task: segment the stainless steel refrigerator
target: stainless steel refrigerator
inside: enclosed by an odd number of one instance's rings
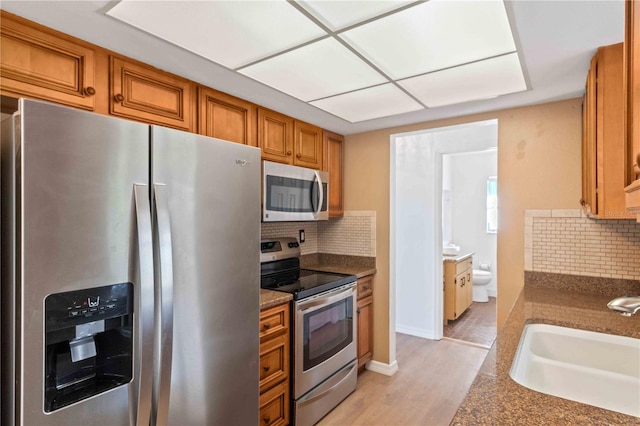
[[[36,101],[19,100],[19,112],[2,123],[2,425],[176,425],[255,424],[258,420],[260,175],[260,150],[163,127],[146,125]]]

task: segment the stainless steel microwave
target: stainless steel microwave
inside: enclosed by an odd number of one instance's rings
[[[329,174],[323,171],[271,162],[263,161],[263,222],[288,221],[305,221],[328,220]]]

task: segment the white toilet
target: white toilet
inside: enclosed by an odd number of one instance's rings
[[[473,302],[488,302],[489,300],[487,285],[491,282],[492,278],[492,274],[489,270],[479,269],[473,269],[473,298]]]

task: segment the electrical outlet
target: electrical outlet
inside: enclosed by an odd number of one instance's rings
[[[299,241],[300,243],[304,243],[305,241],[305,231],[306,230],[303,229],[299,230]]]

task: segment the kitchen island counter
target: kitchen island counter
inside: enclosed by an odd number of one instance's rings
[[[500,331],[469,391],[450,425],[542,425],[575,424],[640,425],[640,418],[634,417],[533,391],[513,381],[509,375],[512,363],[524,326],[533,323],[542,323],[640,338],[640,324],[637,317],[624,317],[610,311],[606,306],[608,301],[629,291],[640,291],[640,281],[628,281],[605,294],[575,292],[577,280],[559,274],[560,281],[573,281],[564,287],[572,290],[560,289],[562,285],[545,285],[538,277],[554,280],[553,274],[527,273],[530,282],[525,285],[503,327]],[[603,283],[595,286],[603,293],[602,289],[613,287]]]

